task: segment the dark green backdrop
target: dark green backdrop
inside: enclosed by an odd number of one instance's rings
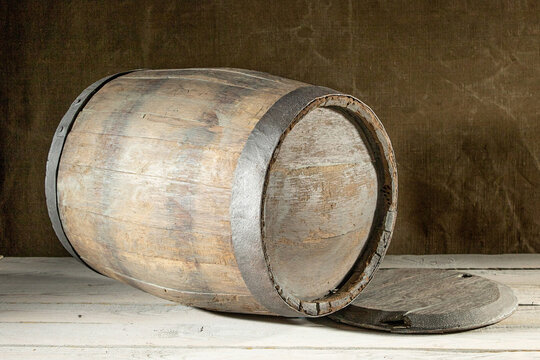
[[[257,70],[337,89],[357,96],[373,108],[383,122],[393,142],[399,166],[399,214],[390,253],[495,253],[540,251],[540,99],[539,1],[276,1],[239,1],[5,1],[0,5],[1,47],[1,141],[0,254],[14,256],[42,256],[66,254],[56,239],[47,216],[43,186],[47,153],[53,131],[72,100],[88,85],[106,75],[132,68],[238,67]]]

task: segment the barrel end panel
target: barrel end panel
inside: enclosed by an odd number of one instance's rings
[[[333,90],[321,87],[309,86],[294,90],[283,97],[263,116],[249,137],[236,168],[232,191],[231,214],[232,239],[236,257],[245,282],[255,298],[271,312],[284,316],[301,316],[314,317],[325,316],[346,306],[362,291],[371,279],[388,247],[395,222],[397,203],[397,173],[394,155],[391,144],[382,124],[371,109],[354,97],[337,93]],[[330,155],[320,156],[321,149],[312,150],[312,155],[320,159],[303,164],[301,158],[295,169],[272,169],[284,173],[272,180],[271,169],[278,162],[284,139],[300,120],[319,111],[320,122],[327,121],[331,111],[341,113],[352,121],[369,149],[370,160],[363,159],[359,165],[348,160],[341,164],[335,159],[323,170],[314,175],[305,170],[321,166],[317,161],[329,161]],[[345,210],[340,220],[338,215],[332,218],[330,206],[326,214],[318,208],[323,223],[325,215],[334,220],[332,232],[324,227],[328,224],[313,224],[311,229],[301,229],[309,217],[294,220],[303,210],[295,197],[304,196],[309,201],[310,194],[303,190],[292,189],[290,185],[296,170],[299,179],[305,182],[306,176],[321,177],[310,186],[311,190],[327,186],[336,176],[335,169],[340,166],[345,168],[343,182],[349,181],[351,176],[364,177],[351,186],[377,187],[358,195],[358,200],[373,203],[366,208],[351,203],[345,208],[357,211],[349,214]],[[310,276],[316,276],[319,267],[331,258],[319,251],[321,247],[328,247],[329,252],[336,251],[337,262],[347,253],[352,243],[358,256],[335,274],[323,274],[329,278],[323,281],[329,288],[317,284],[310,289],[305,289]],[[270,202],[282,196],[294,199],[273,208],[265,203],[268,193],[273,191]],[[354,228],[356,221],[344,218],[353,213],[360,217],[365,211],[368,218],[358,230]],[[325,238],[332,239],[336,235],[343,238],[341,250],[331,249],[333,244],[320,240]],[[347,220],[351,220],[351,235],[335,233]],[[286,228],[297,238],[292,240],[280,233]],[[307,258],[302,260],[302,251],[295,249],[296,245],[305,246]],[[277,184],[290,188],[276,190],[271,187]],[[321,254],[319,262],[305,259],[316,257]],[[292,146],[290,150],[291,154],[300,151]],[[311,131],[307,125],[301,132],[307,133]],[[332,264],[325,264],[327,270],[332,271]],[[268,218],[267,209],[274,213]],[[331,166],[335,173],[328,175]],[[314,134],[322,139],[325,134]],[[302,271],[305,281],[299,277]],[[355,171],[349,173],[351,165]],[[293,156],[290,161],[296,161]]]

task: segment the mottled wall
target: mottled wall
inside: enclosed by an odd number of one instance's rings
[[[71,102],[86,86],[105,75],[133,68],[174,68],[224,66],[253,69],[349,92],[369,104],[383,121],[394,145],[399,167],[399,216],[390,253],[491,253],[540,251],[540,118],[540,52],[539,1],[529,1],[249,1],[3,1],[0,7],[1,94],[2,133],[1,140],[0,253],[7,255],[66,255],[57,241],[47,218],[43,186],[47,152],[55,127]]]

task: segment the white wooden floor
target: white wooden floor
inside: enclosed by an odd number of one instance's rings
[[[514,290],[520,305],[517,311],[509,318],[496,325],[472,331],[446,335],[400,335],[357,329],[335,323],[327,319],[290,319],[215,313],[174,304],[91,272],[71,258],[5,258],[0,261],[0,359],[145,359],[149,358],[172,359],[194,358],[209,359],[242,358],[303,359],[329,359],[428,358],[432,359],[461,358],[540,359],[540,254],[482,256],[477,255],[443,256],[387,256],[382,266],[387,268],[406,267],[430,267],[461,269],[507,284]]]

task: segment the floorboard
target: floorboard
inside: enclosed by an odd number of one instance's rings
[[[5,258],[0,261],[0,359],[116,359],[127,358],[140,359],[155,358],[166,359],[189,358],[219,359],[228,358],[250,358],[349,359],[361,357],[365,359],[389,358],[412,359],[424,358],[437,359],[453,358],[492,359],[540,358],[540,255],[432,255],[428,256],[387,256],[382,264],[383,268],[399,268],[410,267],[459,269],[504,283],[513,289],[520,304],[517,311],[510,317],[495,325],[473,331],[443,335],[399,335],[358,329],[335,323],[328,319],[292,319],[217,313],[179,305],[163,300],[94,273],[70,258]]]

